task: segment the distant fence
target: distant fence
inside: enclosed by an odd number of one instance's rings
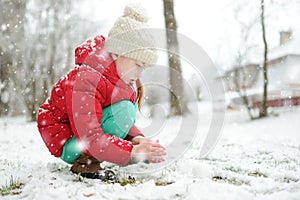
[[[300,104],[300,96],[297,96],[295,97],[280,98],[276,99],[268,100],[268,106],[271,107],[285,107],[289,106],[290,107],[295,106],[299,106]],[[256,101],[258,102],[254,102],[253,105],[254,108],[261,108],[263,104],[263,102],[261,101]]]

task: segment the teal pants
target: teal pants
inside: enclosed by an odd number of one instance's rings
[[[124,100],[119,102],[115,103],[110,106],[105,108],[102,110],[101,127],[104,133],[113,135],[123,139],[127,136],[129,130],[134,124],[136,120],[137,104],[133,104],[132,101]],[[82,153],[78,142],[74,135],[64,144],[62,154],[60,158],[64,161],[72,165],[76,159],[78,159],[81,154]]]

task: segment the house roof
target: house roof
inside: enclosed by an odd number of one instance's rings
[[[298,37],[299,34],[295,32],[291,38],[285,43],[282,45],[269,49],[268,54],[268,61],[271,62],[274,60],[280,59],[284,57],[292,55],[295,56],[300,56],[300,37]],[[263,61],[263,49],[261,48],[256,48],[248,54],[247,59],[246,57],[245,65],[249,65],[254,64],[259,65],[264,62]]]
[[[300,38],[292,37],[291,39],[284,44],[278,47],[274,48],[269,51],[268,58],[270,60],[278,59],[279,58],[290,55],[299,55],[300,57]]]

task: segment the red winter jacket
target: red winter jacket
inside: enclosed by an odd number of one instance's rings
[[[122,165],[126,165],[128,163],[133,146],[130,141],[134,136],[143,135],[134,125],[129,131],[129,133],[124,140],[103,132],[100,126],[100,120],[102,116],[102,109],[112,104],[121,100],[129,100],[135,103],[136,99],[136,92],[134,91],[118,77],[115,64],[109,55],[104,49],[105,38],[101,35],[89,40],[75,49],[75,60],[76,68],[58,81],[52,90],[50,98],[40,107],[38,115],[38,128],[41,134],[42,138],[50,152],[57,157],[61,156],[63,144],[74,135],[81,145],[85,153],[98,159]]]

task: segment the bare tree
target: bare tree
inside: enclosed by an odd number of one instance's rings
[[[84,40],[86,39],[88,33],[96,30],[92,27],[97,27],[82,19],[78,18],[74,10],[75,3],[71,0],[60,1],[52,0],[45,2],[37,0],[32,0],[33,6],[27,8],[26,29],[26,51],[24,54],[24,80],[21,91],[31,120],[35,120],[37,111],[39,107],[48,97],[53,86],[57,80],[71,68],[73,67],[74,57],[73,49]]]
[[[255,110],[252,104],[253,102],[248,98],[251,98],[247,95],[247,91],[248,85],[247,87],[249,76],[254,75],[249,65],[245,65],[243,61],[248,55],[247,54],[251,48],[256,46],[255,44],[251,44],[247,45],[248,44],[243,44],[247,48],[240,48],[238,55],[236,68],[234,70],[234,81],[236,88],[236,90],[240,96],[243,102],[247,109],[249,117],[252,119],[258,119],[256,118],[266,117],[268,114],[267,110],[268,108],[267,87],[268,83],[267,70],[267,65],[268,59],[267,61],[268,47],[266,37],[265,19],[265,15],[264,8],[265,4],[264,0],[261,0],[260,7],[260,24],[262,28],[263,44],[264,48],[263,71],[262,69],[263,75],[263,101],[262,108],[259,109],[259,116],[254,116],[253,111]],[[250,31],[254,26],[257,22],[257,18],[253,18],[255,19],[247,25],[243,24],[242,33],[243,42],[247,43],[250,35]],[[256,71],[260,71],[260,68],[256,67]]]
[[[165,25],[167,30],[166,29],[167,40],[168,58],[170,70],[169,70],[171,90],[170,95],[170,115],[181,115],[188,111],[184,95],[183,80],[182,75],[180,57],[175,53],[179,53],[179,50],[177,36],[177,25],[174,12],[174,5],[173,0],[163,0],[164,6]]]
[[[254,46],[248,45],[244,45],[249,41],[250,31],[256,23],[256,22],[255,18],[250,24],[245,24],[241,22],[239,23],[242,27],[241,36],[243,42],[242,43],[239,48],[236,58],[235,62],[235,66],[233,70],[233,74],[232,74],[234,81],[235,91],[238,93],[242,100],[247,110],[248,116],[249,114],[250,119],[255,119],[254,113],[254,109],[252,103],[252,102],[249,98],[247,90],[253,80],[248,80],[254,78],[254,76],[249,74],[251,71],[246,69],[247,66],[244,65],[244,58],[247,57],[248,52],[253,48],[255,48],[255,43]],[[255,69],[258,70],[260,69]]]
[[[265,4],[264,0],[261,0],[261,19],[262,35],[264,47],[264,51],[263,70],[263,77],[264,81],[263,91],[263,103],[262,108],[260,113],[260,117],[264,117],[268,116],[268,98],[267,100],[268,92],[268,80],[267,69],[267,65],[268,59],[267,61],[268,51],[268,46],[266,38],[265,19]]]
[[[0,90],[2,90],[1,95],[2,95],[6,94],[8,102],[7,101],[6,112],[8,115],[8,108],[9,112],[13,114],[17,110],[12,106],[19,105],[18,98],[15,98],[16,91],[18,88],[13,84],[13,80],[17,75],[17,71],[21,69],[23,64],[22,60],[22,56],[24,51],[23,47],[24,41],[24,19],[26,8],[26,2],[22,1],[12,1],[4,0],[0,2],[0,6],[2,10],[0,14],[0,23],[1,27],[0,32],[0,84],[3,84],[5,87]],[[0,96],[1,100],[3,96]]]
[[[244,2],[237,2],[235,9],[235,19],[239,22],[240,30],[240,44],[237,51],[237,55],[235,58],[231,75],[233,79],[234,89],[239,95],[241,99],[247,110],[250,119],[257,119],[262,117],[267,116],[267,86],[268,82],[267,73],[267,54],[268,48],[266,38],[265,17],[264,6],[265,2],[261,0],[259,7],[255,3],[249,2],[246,6]],[[248,89],[252,87],[257,80],[255,80],[258,76],[261,71],[263,72],[263,104],[262,108],[259,108],[259,112],[255,112],[258,108],[254,108],[253,101],[255,101],[255,97],[253,95],[248,95]],[[264,53],[263,68],[262,70],[259,62],[256,66],[255,63],[249,63],[249,53],[255,51],[260,46],[262,46],[260,41],[256,40],[257,34],[262,29]],[[250,16],[244,17],[248,11],[249,10],[253,10],[254,15]]]
[[[31,1],[32,5],[27,7],[27,17],[25,22],[26,32],[25,52],[24,53],[24,71],[23,78],[24,82],[21,86],[21,93],[24,99],[24,102],[31,120],[36,120],[36,114],[40,104],[48,97],[50,89],[56,80],[61,74],[63,70],[61,66],[66,65],[65,60],[66,48],[64,40],[69,40],[64,35],[69,31],[66,28],[70,21],[64,17],[70,15],[71,1],[67,1],[59,2],[51,0],[46,2],[36,1]],[[60,23],[62,19],[65,23]]]
[[[250,61],[247,59],[250,53],[260,45],[253,38],[253,33],[255,36],[258,30],[259,19],[257,9],[255,9],[255,4],[248,3],[246,6],[244,2],[236,2],[233,8],[234,10],[233,14],[235,19],[238,23],[240,30],[239,44],[232,62],[232,68],[227,74],[228,82],[230,89],[236,91],[240,97],[242,103],[246,108],[250,119],[255,119],[257,118],[255,110],[253,106],[253,100],[251,94],[249,97],[249,93],[248,89],[255,83],[257,76],[257,71],[261,71],[259,67],[250,65],[246,62]],[[248,18],[243,17],[248,10],[252,10],[253,15],[246,17]]]
[[[73,49],[84,40],[99,27],[85,19],[80,19],[75,8],[76,4],[72,0],[58,1],[53,0],[45,1],[36,0],[22,1],[14,1],[2,0],[0,3],[3,12],[0,15],[0,76],[1,94],[8,94],[2,91],[9,90],[9,104],[14,106],[10,108],[11,114],[26,114],[30,120],[35,120],[37,111],[39,107],[49,95],[53,85],[61,76],[74,66],[74,54]],[[2,107],[2,102],[0,101]]]

